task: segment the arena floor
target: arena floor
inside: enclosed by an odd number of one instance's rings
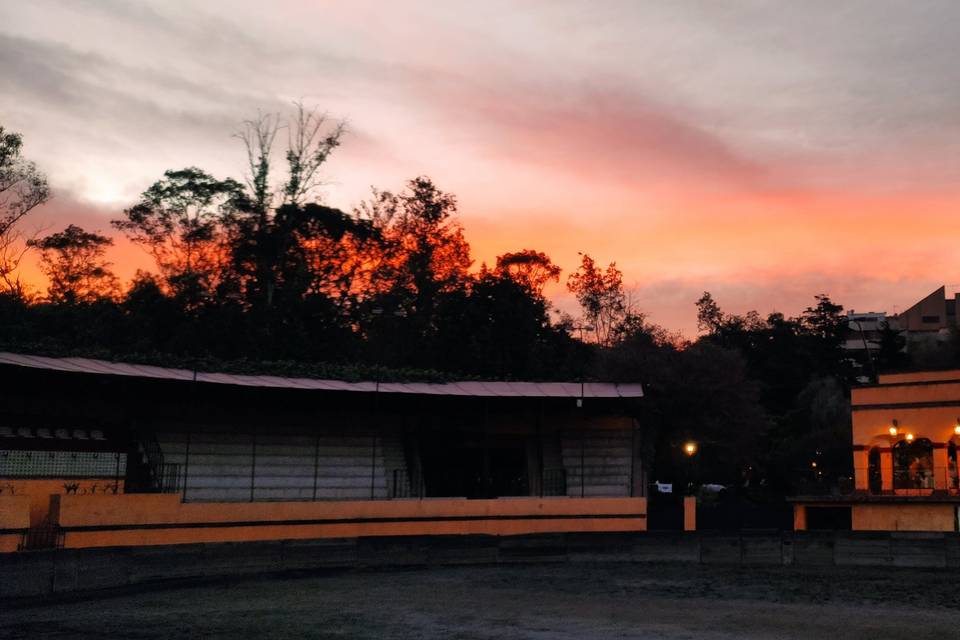
[[[174,588],[49,605],[0,610],[0,637],[9,638],[317,638],[562,638],[732,639],[787,638],[875,639],[880,638],[952,638],[960,634],[960,603],[955,572],[942,570],[825,569],[821,572],[783,568],[728,568],[703,566],[605,563],[362,571]]]

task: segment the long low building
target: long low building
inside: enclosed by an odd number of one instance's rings
[[[643,392],[639,384],[495,382],[411,383],[354,382],[205,372],[95,360],[0,353],[0,550],[57,546],[71,547],[375,535],[475,533],[510,534],[549,531],[636,531],[646,529],[644,433],[634,417]]]

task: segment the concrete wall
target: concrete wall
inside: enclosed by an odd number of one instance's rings
[[[851,510],[852,528],[856,531],[929,531],[952,532],[957,530],[957,505],[952,503],[940,504],[898,504],[886,505],[874,504],[852,505]]]
[[[71,492],[83,495],[113,494],[124,492],[124,479],[109,478],[78,478],[44,479],[0,478],[0,498],[10,496],[25,497],[30,503],[30,526],[37,526],[46,521],[48,517],[51,495],[66,495]]]
[[[960,568],[960,535],[904,533],[800,533],[723,535],[672,533],[569,533],[516,536],[458,536],[349,538],[68,550],[0,554],[0,598],[35,599],[78,592],[117,589],[182,581],[186,582],[337,568],[541,562],[675,562],[712,564],[816,567],[857,566]]]
[[[507,498],[490,500],[440,499],[412,500],[245,503],[182,503],[176,494],[129,494],[115,496],[63,496],[57,501],[56,520],[62,530],[64,548],[178,544],[214,542],[373,536],[469,534],[510,535],[544,532],[597,531],[642,531],[646,529],[646,498]]]
[[[17,551],[23,539],[24,534],[31,524],[31,505],[29,496],[0,496],[0,553]]]

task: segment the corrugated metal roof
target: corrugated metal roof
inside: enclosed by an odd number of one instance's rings
[[[622,384],[613,383],[469,381],[442,383],[413,382],[409,383],[364,381],[358,382],[260,375],[196,372],[190,370],[81,358],[61,358],[0,352],[0,364],[68,372],[188,381],[242,386],[335,391],[394,393],[405,394],[487,397],[638,398],[644,396],[640,383]]]

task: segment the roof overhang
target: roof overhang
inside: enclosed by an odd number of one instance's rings
[[[640,398],[644,396],[640,383],[548,382],[465,381],[443,383],[351,381],[292,377],[207,372],[84,358],[63,358],[0,352],[0,365],[7,365],[62,372],[142,378],[240,386],[340,392],[379,393],[471,397],[513,397],[566,398]]]

